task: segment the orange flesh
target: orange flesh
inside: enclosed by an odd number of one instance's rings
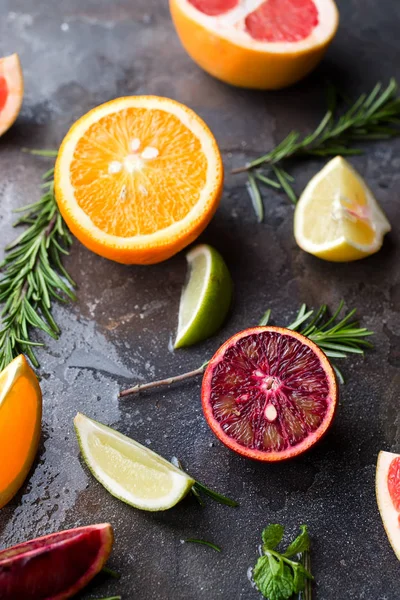
[[[37,427],[38,411],[38,404],[36,395],[28,378],[21,376],[15,383],[8,394],[0,404],[0,455],[1,459],[0,480],[0,495],[17,478],[29,457],[34,435]]]
[[[2,111],[6,103],[8,95],[8,87],[6,79],[1,75],[0,76],[0,111]]]
[[[123,237],[151,234],[163,229],[184,218],[199,200],[201,191],[205,187],[207,172],[207,160],[197,137],[174,115],[159,109],[128,108],[122,111],[105,116],[89,128],[76,146],[71,165],[71,181],[77,202],[97,227],[108,234]],[[146,149],[155,149],[158,155],[148,159],[141,156]],[[132,149],[137,142],[141,142],[139,148]],[[112,171],[116,164],[117,172]]]
[[[388,487],[389,493],[395,509],[400,513],[400,461],[400,457],[395,457],[391,463],[389,468],[388,479]],[[399,515],[399,526],[400,524],[400,514]]]

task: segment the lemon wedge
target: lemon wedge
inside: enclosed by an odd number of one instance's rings
[[[305,251],[327,261],[344,262],[357,260],[375,253],[382,247],[384,235],[391,230],[390,224],[375,198],[363,179],[351,165],[343,157],[339,156],[330,161],[309,183],[299,200],[295,210],[294,225],[294,233],[297,244]]]

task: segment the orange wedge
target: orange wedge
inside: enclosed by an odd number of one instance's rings
[[[55,168],[55,190],[58,206],[70,230],[86,247],[104,257],[126,264],[150,264],[165,260],[192,242],[204,229],[212,218],[220,199],[223,181],[223,168],[219,149],[213,136],[207,126],[192,110],[173,100],[152,96],[137,96],[117,99],[95,108],[76,122],[66,136],[61,146]]]
[[[22,104],[24,89],[23,76],[19,59],[18,54],[14,54],[0,59],[0,136],[8,130],[15,121],[19,114]]]
[[[338,24],[338,13],[334,0],[170,0],[170,10],[178,34],[183,46],[194,61],[208,73],[225,82],[235,86],[259,89],[278,89],[293,84],[312,71],[321,60],[337,30]]]
[[[0,374],[0,508],[11,500],[23,483],[31,467],[38,448],[41,430],[42,398],[40,387],[37,378],[23,355],[19,355]]]

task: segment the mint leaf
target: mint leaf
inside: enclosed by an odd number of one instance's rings
[[[262,535],[262,539],[264,543],[264,550],[272,549],[271,550],[275,549],[277,545],[281,542],[284,532],[284,526],[277,524],[271,524],[263,530]]]
[[[308,533],[307,525],[300,525],[301,532],[299,535],[289,546],[285,552],[283,556],[289,557],[307,551],[309,551],[310,547],[310,541]]]
[[[304,590],[305,586],[305,576],[302,570],[295,567],[294,572],[294,576],[293,583],[294,593],[298,593]]]
[[[289,567],[270,555],[259,557],[253,572],[253,578],[258,589],[267,600],[289,600],[294,592],[292,572]]]

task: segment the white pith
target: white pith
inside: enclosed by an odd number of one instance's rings
[[[78,433],[81,450],[87,464],[100,483],[112,494],[125,502],[143,510],[156,511],[167,509],[175,505],[187,492],[194,483],[193,479],[160,456],[144,446],[112,429],[79,413],[73,420]],[[147,460],[152,462],[170,476],[171,482],[171,490],[169,494],[154,498],[147,498],[143,496],[135,496],[117,481],[106,473],[96,461],[92,454],[89,444],[90,436],[96,435],[96,432],[108,438],[111,448],[113,439],[124,443],[128,451],[130,447],[135,458],[139,458],[141,454],[145,453]],[[132,469],[132,478],[136,475]]]
[[[212,267],[212,257],[209,248],[205,245],[199,245],[187,253],[186,258],[189,270],[190,268],[189,279],[186,285],[187,287],[191,278],[196,276],[196,272],[194,266],[194,261],[202,254],[206,259],[206,271],[204,279],[202,283],[202,289],[200,294],[194,312],[193,310],[192,318],[187,323],[183,323],[183,306],[185,299],[185,295],[183,290],[180,301],[178,323],[178,329],[175,344],[177,344],[186,334],[193,324],[204,301],[207,291],[210,279]]]
[[[6,79],[8,88],[8,94],[5,105],[0,112],[0,136],[9,129],[16,119],[20,111],[22,103],[24,89],[22,72],[18,54],[14,54],[0,59],[0,75]]]
[[[381,247],[383,236],[391,230],[391,226],[372,193],[357,172],[346,162],[346,168],[350,168],[352,172],[362,185],[365,191],[368,207],[363,216],[368,219],[369,223],[373,228],[375,233],[375,239],[373,244],[367,245],[361,245],[343,236],[341,236],[329,242],[322,244],[315,243],[304,235],[305,219],[306,209],[313,199],[314,192],[321,181],[328,176],[333,171],[340,167],[344,160],[341,156],[340,155],[328,162],[326,166],[310,181],[297,204],[295,214],[295,233],[296,239],[301,248],[310,253],[317,253],[326,252],[334,249],[343,244],[347,244],[357,249],[362,252],[368,253]],[[348,219],[352,216],[346,211],[346,215],[341,203],[342,197],[338,189],[334,202],[331,217],[335,220]]]
[[[150,240],[159,246],[169,243],[174,237],[178,237],[181,232],[191,229],[194,222],[201,221],[207,206],[214,197],[214,192],[220,173],[220,156],[214,139],[203,121],[191,110],[185,106],[165,98],[153,96],[134,96],[120,98],[100,106],[93,110],[76,122],[63,142],[56,165],[57,190],[61,190],[64,205],[73,221],[79,223],[80,228],[86,231],[100,243],[117,248],[148,248]],[[121,238],[115,235],[108,234],[96,226],[88,215],[82,209],[76,200],[73,186],[71,182],[70,169],[76,145],[90,127],[104,117],[128,108],[144,108],[150,110],[162,110],[177,117],[199,140],[202,151],[207,159],[206,183],[200,193],[199,200],[182,220],[176,222],[154,233]],[[144,158],[139,153],[124,160],[123,167],[128,169],[132,173],[136,170],[144,167],[143,163],[150,148],[153,157],[155,148],[149,146]],[[112,161],[109,165],[109,169],[119,171],[119,161]]]
[[[333,36],[337,28],[338,16],[337,8],[332,0],[313,0],[319,14],[319,22],[308,37],[303,40],[295,42],[263,42],[256,40],[246,31],[245,24],[246,17],[260,6],[266,0],[240,0],[239,4],[231,10],[221,15],[215,16],[209,16],[196,9],[188,0],[178,0],[179,5],[188,17],[201,24],[210,31],[239,45],[263,50],[267,47],[269,52],[276,53],[287,53],[290,48],[297,51],[320,45]]]
[[[388,452],[381,451],[378,457],[376,475],[376,493],[378,506],[387,535],[395,553],[400,561],[400,533],[399,514],[395,508],[389,492],[387,480],[390,465],[394,458],[399,457],[400,455]]]

